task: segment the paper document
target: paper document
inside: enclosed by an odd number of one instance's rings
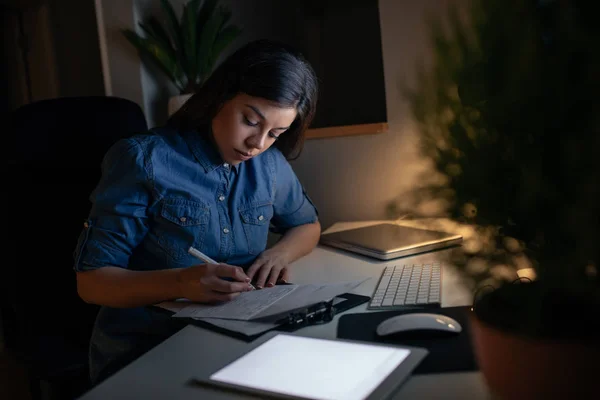
[[[165,301],[154,305],[154,306],[176,313],[186,307],[193,303],[189,300],[184,298],[180,299],[179,299],[171,301]]]
[[[281,285],[268,288],[242,293],[231,301],[216,305],[192,304],[177,312],[173,317],[200,318],[222,318],[240,320],[249,320],[253,318],[262,311],[288,294],[296,289],[297,285]]]
[[[175,312],[173,317],[198,319],[205,318],[213,318],[248,321],[276,315],[299,308],[310,306],[322,301],[328,301],[341,294],[348,292],[363,283],[366,279],[361,281],[353,281],[335,284],[305,285],[280,285],[259,290],[242,293],[232,301],[216,305],[208,305],[192,303]]]
[[[216,318],[192,318],[195,320],[206,322],[218,327],[250,336],[262,333],[278,327],[282,324],[277,323],[250,321],[235,320]],[[333,304],[334,306],[346,300],[338,297],[334,299]],[[177,309],[178,312],[181,309]]]

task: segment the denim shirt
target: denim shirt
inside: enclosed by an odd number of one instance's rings
[[[74,252],[75,271],[86,271],[108,266],[114,266],[139,271],[189,267],[202,262],[187,253],[188,247],[193,246],[217,261],[247,268],[265,248],[270,227],[281,233],[293,227],[317,221],[317,211],[284,156],[274,147],[251,159],[234,166],[223,162],[211,138],[196,131],[181,132],[165,127],[118,141],[107,153],[102,164],[102,178],[91,196],[92,208]],[[119,369],[178,329],[166,316],[144,307],[125,309],[102,307],[96,321],[90,347],[91,378],[96,381]]]

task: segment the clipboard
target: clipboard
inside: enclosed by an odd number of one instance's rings
[[[337,314],[355,307],[369,301],[371,297],[348,293],[344,293],[327,302],[320,302],[307,307],[293,310],[285,315],[278,315],[275,320],[265,324],[264,330],[259,328],[257,333],[247,334],[208,322],[207,320],[199,320],[191,318],[180,318],[181,323],[189,324],[212,330],[247,342],[251,342],[268,332],[275,330],[283,332],[292,332],[304,327],[314,325],[327,323],[331,321],[334,317]],[[165,313],[173,316],[173,312],[161,308],[150,306],[154,312]]]
[[[346,293],[336,297],[328,302],[322,302],[303,309],[296,310],[284,317],[279,317],[275,326],[266,329],[259,333],[248,335],[221,327],[202,320],[197,320],[189,319],[189,323],[219,332],[247,342],[253,341],[264,334],[273,330],[285,332],[292,332],[307,326],[327,323],[331,321],[335,315],[369,301],[370,297],[354,294]],[[342,300],[336,303],[336,299]]]

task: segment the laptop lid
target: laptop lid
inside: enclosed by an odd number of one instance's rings
[[[463,240],[461,235],[446,232],[403,226],[391,223],[385,223],[321,235],[320,243],[326,245],[373,257],[379,259],[386,260],[441,249],[460,244]]]

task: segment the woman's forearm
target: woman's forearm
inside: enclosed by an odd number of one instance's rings
[[[149,271],[134,271],[112,266],[108,266],[89,271],[77,272],[77,287],[79,296],[88,303],[118,308],[136,307],[149,305],[181,297],[180,290],[178,269]],[[287,231],[273,248],[285,252],[287,260],[290,263],[311,252],[318,242],[321,230],[320,222],[295,227]]]
[[[316,223],[301,225],[288,230],[276,244],[271,248],[286,252],[287,254],[289,264],[290,263],[311,252],[318,243],[321,231],[321,226],[318,220]]]
[[[77,287],[79,296],[88,303],[118,308],[124,308],[144,306],[153,304],[163,301],[179,298],[178,270],[133,271],[117,267],[108,266],[94,270],[82,272],[77,272]]]

